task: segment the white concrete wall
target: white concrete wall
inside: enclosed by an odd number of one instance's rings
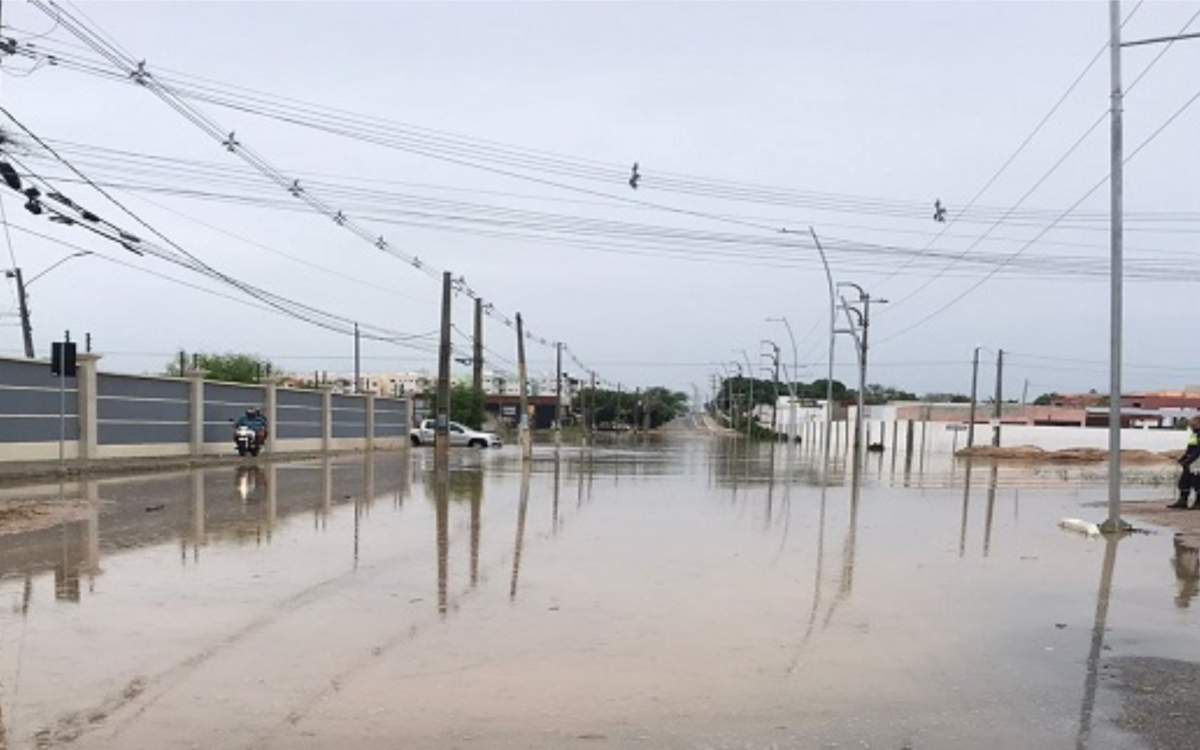
[[[1076,448],[1108,448],[1108,430],[1103,428],[1013,425],[1004,425],[1001,429],[1001,447],[1030,445],[1049,451]],[[947,429],[947,423],[927,422],[914,422],[914,453],[920,452],[922,445],[927,453],[949,453],[967,446],[967,433],[965,429],[958,431]],[[1122,448],[1157,452],[1182,450],[1187,438],[1186,430],[1122,429],[1121,434]],[[870,442],[879,442],[881,426],[886,429],[883,441],[887,450],[892,450],[893,432],[896,428],[896,445],[902,452],[905,448],[907,421],[893,421],[889,422],[869,422]],[[975,427],[975,442],[977,446],[992,445],[992,426],[978,423]]]

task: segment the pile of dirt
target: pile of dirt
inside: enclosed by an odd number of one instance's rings
[[[0,535],[25,532],[56,526],[60,524],[83,519],[92,511],[89,504],[77,501],[57,502],[43,501],[0,502]]]
[[[960,450],[955,454],[960,457],[982,458],[1008,461],[1086,463],[1104,462],[1109,458],[1107,449],[1091,448],[1072,448],[1050,451],[1031,445],[1005,447],[979,446]],[[1122,450],[1121,455],[1122,462],[1143,464],[1156,463],[1174,460],[1178,454],[1163,454],[1142,450]]]

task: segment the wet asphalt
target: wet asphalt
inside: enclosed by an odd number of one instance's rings
[[[1101,514],[1102,476],[1035,467],[964,466],[945,457],[872,457],[858,484],[839,461],[822,488],[822,464],[809,450],[682,434],[653,439],[625,436],[592,447],[538,445],[533,463],[522,466],[517,448],[455,452],[444,475],[426,450],[271,464],[253,462],[188,471],[0,489],[0,509],[22,507],[0,523],[0,746],[4,748],[955,748],[1195,748],[1200,713],[1197,556],[1160,526],[1113,543],[1063,532],[1058,519]],[[1140,481],[1127,494],[1150,502],[1164,491]]]

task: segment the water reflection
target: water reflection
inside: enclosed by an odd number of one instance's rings
[[[1105,549],[1095,607],[1089,652],[1086,664],[1086,673],[1076,746],[1078,750],[1086,750],[1089,746],[1093,729],[1096,698],[1100,675],[1099,664],[1103,649],[1118,546],[1121,540],[1121,535],[1110,534],[1104,537]]]
[[[514,544],[513,561],[509,595],[510,600],[515,600],[517,594],[522,554],[524,546],[525,531],[529,500],[531,473],[532,469],[531,462],[522,463],[516,530],[516,536]]]
[[[582,683],[581,696],[643,659],[645,686],[634,685],[631,701],[660,700],[665,713],[703,700],[752,714],[763,706],[808,704],[836,719],[860,715],[880,690],[904,691],[927,656],[942,670],[923,695],[984,704],[1001,692],[976,693],[980,651],[999,661],[1014,632],[1031,632],[1029,607],[1014,606],[991,624],[979,610],[1035,578],[1005,543],[1008,515],[996,512],[1007,473],[997,464],[925,466],[925,479],[952,473],[963,486],[906,492],[897,489],[903,470],[896,456],[867,455],[860,470],[845,462],[823,483],[819,449],[724,440],[661,444],[629,441],[618,446],[539,450],[531,463],[503,451],[454,454],[452,464],[440,471],[422,456],[251,467],[70,487],[68,493],[108,503],[101,514],[25,535],[41,541],[0,547],[0,567],[14,611],[32,608],[53,626],[55,610],[87,613],[89,631],[60,640],[71,653],[93,646],[94,632],[129,630],[153,606],[171,609],[171,628],[139,634],[166,657],[147,671],[172,671],[216,637],[215,653],[256,626],[274,631],[224,658],[214,675],[185,676],[194,695],[239,672],[230,663],[261,652],[263,673],[251,681],[282,682],[281,702],[337,712],[341,682],[352,673],[375,672],[349,701],[385,694],[394,682],[453,693],[471,711],[474,686],[524,670],[520,658],[562,669],[564,692]],[[1082,646],[1067,669],[1014,677],[1020,666],[998,671],[990,680],[1048,680],[1064,699],[1054,729],[1058,747],[1074,733],[1078,707],[1080,746],[1090,741],[1096,683],[1116,551],[1103,570],[1082,705],[1076,703]],[[134,658],[96,665],[87,686],[115,684],[142,666]],[[323,655],[313,663],[281,664],[271,645],[282,636]],[[1053,587],[1074,582],[1095,560],[1063,555],[1056,563]],[[12,704],[25,725],[52,723],[23,701],[3,703],[9,742],[16,742]],[[1196,595],[1196,550],[1177,547],[1175,565],[1190,575],[1187,603]],[[297,725],[264,701],[239,720]],[[1094,570],[1086,570],[1087,591],[1061,593],[1061,601],[1090,609]],[[62,692],[61,712],[83,700],[46,685],[61,677],[40,663],[44,693]],[[1053,510],[1035,496],[1026,504],[1030,524],[1042,523]],[[992,559],[967,571],[953,552],[956,532],[959,558],[970,549]],[[46,551],[42,567],[14,565],[23,548]],[[388,649],[420,634],[421,644],[383,664]],[[97,575],[107,596],[79,609]],[[729,685],[719,694],[693,695],[691,684]],[[839,744],[867,743],[854,726],[837,737]],[[212,621],[191,626],[204,607],[219,611]],[[1045,541],[1034,533],[1021,539],[1034,554]],[[786,672],[809,668],[814,679],[784,679]],[[413,481],[423,485],[415,502],[406,502]],[[176,543],[184,545],[183,566],[174,567]],[[912,722],[946,715],[941,705]],[[847,686],[857,663],[862,686]],[[496,646],[512,661],[497,668]],[[1014,689],[1005,705],[1025,706]],[[166,727],[155,704],[146,715]],[[549,641],[571,644],[566,658]],[[150,553],[163,546],[168,565]],[[1152,562],[1161,580],[1163,553]],[[530,687],[513,678],[514,694]]]
[[[1184,540],[1181,535],[1176,534],[1173,541],[1174,553],[1172,564],[1176,578],[1176,587],[1175,606],[1180,609],[1187,609],[1200,590],[1200,549]]]

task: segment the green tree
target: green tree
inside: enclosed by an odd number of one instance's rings
[[[648,416],[651,430],[675,418],[685,409],[689,399],[685,393],[670,390],[659,385],[640,392],[622,392],[600,389],[582,389],[575,400],[575,407],[587,422],[598,425],[625,424],[642,428]]]
[[[865,389],[864,394],[864,403],[872,405],[886,404],[895,401],[916,401],[917,397],[913,394],[894,387],[877,384],[868,384]]]
[[[197,369],[205,372],[207,378],[218,381],[238,383],[256,383],[271,378],[277,371],[270,361],[257,355],[240,353],[197,353],[189,357],[181,350],[179,358],[167,364],[165,371],[166,375],[178,377],[186,373],[180,369],[181,361],[187,363],[187,369]]]
[[[1062,397],[1056,392],[1051,392],[1049,393],[1042,394],[1033,400],[1034,405],[1044,406],[1051,405],[1055,401]]]
[[[482,429],[485,413],[485,398],[483,392],[475,390],[473,386],[466,383],[456,382],[451,385],[449,412],[449,419],[474,429]],[[439,412],[436,393],[430,397],[431,409],[430,416]]]

